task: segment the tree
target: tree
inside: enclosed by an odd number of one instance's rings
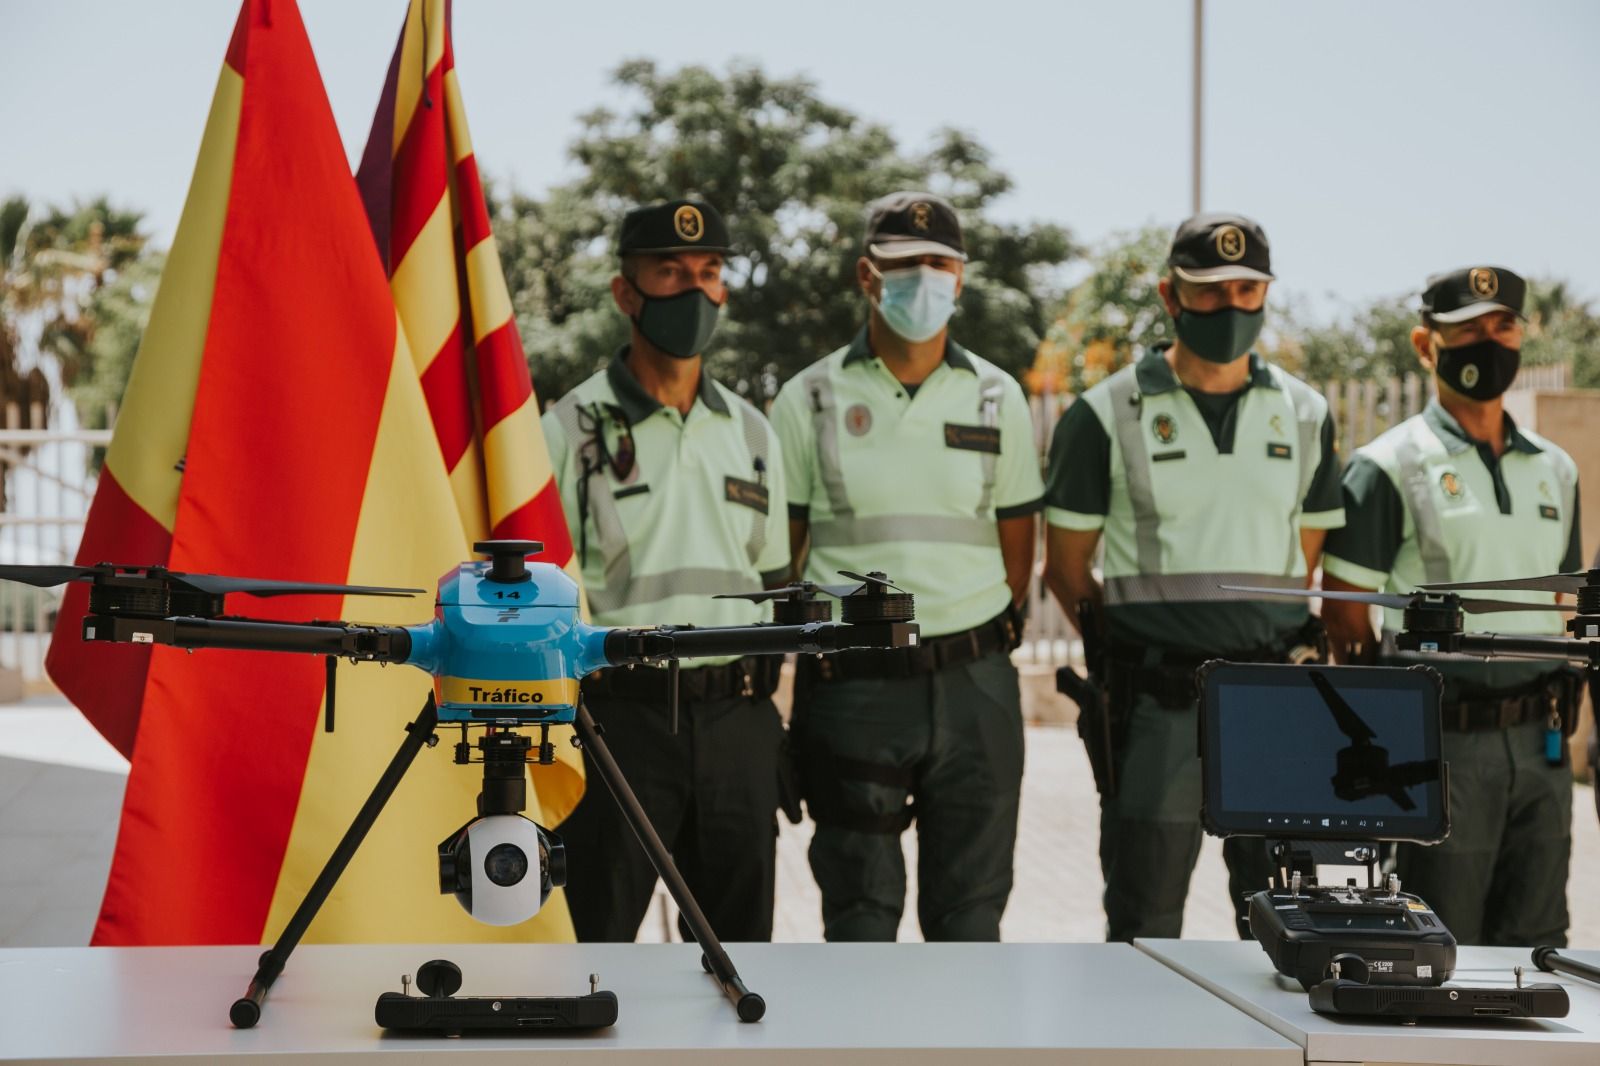
[[[83,425],[89,428],[107,428],[112,410],[121,402],[150,312],[166,258],[165,252],[148,252],[119,270],[114,279],[94,290],[83,315],[92,324],[84,350],[85,357],[69,389]]]
[[[1566,282],[1548,279],[1530,279],[1526,304],[1527,323],[1523,353],[1524,362],[1531,365],[1566,364],[1572,368],[1571,385],[1584,388],[1600,388],[1600,316],[1590,303],[1576,299]]]
[[[731,298],[706,357],[713,374],[758,402],[771,398],[785,379],[850,339],[866,314],[854,280],[867,203],[890,190],[921,187],[949,197],[962,214],[971,262],[953,331],[957,340],[1014,373],[1027,366],[1042,334],[1059,266],[1077,252],[1066,230],[1054,225],[1004,226],[987,217],[987,209],[1012,186],[981,145],[964,133],[945,129],[925,154],[905,154],[886,129],[822,100],[806,78],[772,79],[756,67],[735,65],[723,76],[696,65],[665,73],[647,59],[623,63],[613,77],[632,99],[626,111],[598,109],[581,117],[582,130],[570,151],[583,175],[541,198],[512,193],[496,215],[496,227],[517,316],[540,396],[553,400],[586,376],[628,338],[627,324],[611,303],[609,280],[615,271],[614,231],[624,211],[636,204],[688,195],[711,201],[727,216],[737,252],[727,266]]]
[[[1069,291],[1056,312],[1044,342],[1040,345],[1029,383],[1034,390],[1079,392],[1093,385],[1149,347],[1174,338],[1172,321],[1159,297],[1158,284],[1164,272],[1172,228],[1150,225],[1139,230],[1115,234],[1089,256],[1089,274]]]

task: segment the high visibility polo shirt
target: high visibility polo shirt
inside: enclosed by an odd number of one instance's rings
[[[1326,401],[1313,388],[1251,353],[1248,386],[1233,399],[1198,393],[1203,411],[1157,347],[1085,392],[1062,416],[1052,440],[1045,514],[1050,525],[1078,531],[1103,530],[1103,571],[1107,626],[1112,640],[1135,647],[1191,653],[1241,652],[1281,646],[1310,617],[1307,603],[1228,592],[1220,584],[1303,589],[1307,577],[1299,530],[1333,528],[1344,522],[1337,461]]]
[[[1498,458],[1488,443],[1471,438],[1438,401],[1355,452],[1343,479],[1347,525],[1329,536],[1323,563],[1325,573],[1362,588],[1408,593],[1421,583],[1527,577],[1582,568],[1577,465],[1562,449],[1504,416],[1505,450]],[[1385,660],[1397,662],[1425,662],[1444,673],[1449,690],[1502,689],[1525,684],[1556,669],[1552,663],[1408,655],[1394,650],[1393,637],[1402,627],[1403,611],[1384,609]],[[1554,612],[1465,614],[1465,631],[1560,635],[1566,616]],[[1493,591],[1482,596],[1528,602],[1553,603],[1553,593]]]
[[[771,415],[783,448],[793,517],[808,520],[811,543],[804,576],[816,582],[839,583],[838,570],[880,570],[915,597],[916,618],[925,637],[968,630],[1001,614],[1012,601],[998,539],[997,520],[1031,514],[1041,507],[1042,486],[1030,414],[1022,389],[1010,374],[948,340],[943,360],[921,384],[909,389],[871,352],[865,327],[850,344],[827,356],[782,386]]]
[[[789,560],[784,470],[777,439],[766,419],[750,404],[703,373],[695,402],[686,416],[650,397],[628,368],[625,348],[610,364],[565,395],[542,419],[567,521],[580,556],[581,575],[594,623],[615,626],[650,626],[658,624],[743,625],[771,620],[768,608],[745,600],[711,598],[718,593],[755,591],[786,576]],[[684,665],[703,665],[717,660],[698,660]]]

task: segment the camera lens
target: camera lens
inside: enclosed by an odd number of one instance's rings
[[[494,884],[504,887],[514,886],[526,876],[529,866],[525,852],[515,844],[501,843],[490,849],[484,860],[484,870],[486,875]]]

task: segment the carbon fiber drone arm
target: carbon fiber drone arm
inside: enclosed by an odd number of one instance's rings
[[[908,622],[879,622],[857,623],[816,622],[799,625],[762,625],[717,627],[661,626],[649,629],[618,628],[605,633],[604,656],[611,665],[643,664],[668,660],[733,655],[819,654],[857,648],[890,648],[914,646],[919,640],[919,626]]]
[[[157,644],[190,649],[224,649],[328,655],[360,661],[406,662],[411,650],[411,635],[405,628],[340,622],[297,623],[227,618],[174,617],[161,619],[90,615],[83,620],[84,640],[142,644]]]
[[[1447,633],[1406,631],[1396,635],[1396,646],[1402,650],[1429,653],[1451,653],[1488,658],[1512,658],[1561,661],[1600,667],[1600,640],[1555,636],[1484,633]]]

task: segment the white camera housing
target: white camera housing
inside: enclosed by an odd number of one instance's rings
[[[558,839],[521,814],[500,814],[474,818],[439,846],[441,892],[453,894],[473,918],[492,926],[519,925],[535,916],[553,888],[565,882],[565,851]]]

